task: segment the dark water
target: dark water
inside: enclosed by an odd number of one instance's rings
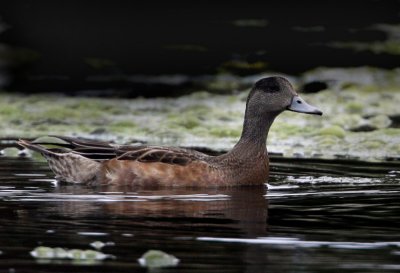
[[[160,270],[171,272],[400,272],[400,165],[396,163],[373,164],[345,161],[275,160],[269,189],[259,188],[240,188],[225,190],[206,189],[190,190],[181,189],[149,191],[139,191],[127,188],[91,188],[69,185],[56,185],[46,165],[31,159],[2,157],[0,164],[0,272],[147,272],[135,261],[148,249],[159,249],[174,255],[182,261],[178,267]],[[87,249],[92,241],[114,242],[114,244],[103,248],[102,252],[114,255],[116,259],[105,260],[93,265],[78,265],[68,260],[55,260],[44,263],[31,257],[30,251],[40,245],[55,247]]]

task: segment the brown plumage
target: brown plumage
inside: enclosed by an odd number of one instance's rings
[[[240,139],[230,152],[217,156],[211,156],[192,150],[179,148],[139,145],[134,146],[126,145],[119,145],[96,141],[83,140],[69,137],[54,136],[64,141],[63,144],[57,144],[60,148],[47,148],[41,143],[36,143],[23,140],[17,142],[22,146],[40,152],[47,160],[51,169],[59,180],[75,183],[81,183],[93,185],[110,184],[146,187],[162,186],[167,187],[212,187],[250,185],[260,185],[266,182],[268,178],[269,163],[266,147],[266,140],[269,129],[277,115],[286,110],[312,114],[323,114],[316,108],[309,105],[297,95],[288,81],[281,77],[272,77],[262,79],[255,83],[247,99],[245,116],[242,135]]]

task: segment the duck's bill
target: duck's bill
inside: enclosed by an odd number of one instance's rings
[[[311,105],[306,102],[299,96],[294,96],[291,103],[287,108],[287,110],[293,111],[296,112],[310,114],[320,115],[324,114],[317,108]]]

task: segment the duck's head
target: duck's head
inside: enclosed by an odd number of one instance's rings
[[[285,110],[288,110],[301,113],[322,115],[322,111],[315,107],[305,102],[297,93],[286,78],[275,76],[277,77],[270,77],[264,78],[256,82],[247,99],[247,111],[258,116],[269,115],[275,116]]]

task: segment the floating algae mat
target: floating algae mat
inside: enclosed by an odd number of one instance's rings
[[[58,247],[53,248],[44,246],[37,247],[30,252],[31,256],[37,259],[46,259],[50,260],[55,259],[70,259],[76,261],[100,261],[109,258],[114,258],[114,255],[105,254],[99,251],[89,249],[85,250],[77,249],[66,249]]]
[[[170,267],[177,266],[179,262],[179,259],[178,259],[174,256],[159,250],[150,250],[145,253],[144,253],[142,257],[138,259],[139,264],[144,267],[153,268]]]
[[[50,95],[40,95],[22,96],[0,93],[0,130],[2,138],[36,137],[48,134],[72,135],[122,143],[143,142],[154,144],[207,148],[222,151],[229,150],[240,137],[248,89],[236,94],[222,95],[199,92],[177,98],[127,99],[75,98]],[[325,114],[318,118],[295,113],[285,112],[277,118],[271,129],[268,140],[269,152],[282,154],[286,156],[330,158],[357,158],[363,160],[377,160],[398,159],[400,152],[400,87],[344,85],[342,88],[330,89],[311,94],[302,94],[305,99],[322,110]]]

